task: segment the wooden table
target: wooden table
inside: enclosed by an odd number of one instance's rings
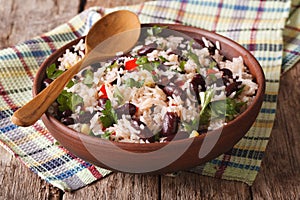
[[[259,173],[255,182],[252,187],[239,182],[221,180],[185,172],[174,178],[162,176],[133,175],[118,173],[112,174],[100,181],[72,193],[65,193],[51,186],[29,170],[0,146],[0,199],[77,199],[300,199],[300,136],[299,132],[300,112],[300,62],[295,67],[282,76],[277,108],[276,119],[269,144]],[[69,1],[61,0],[0,0],[0,48],[4,48],[45,32],[66,21],[83,9],[96,4],[107,7],[112,6],[138,3],[146,0],[127,0],[123,1],[111,0],[106,1],[96,0],[92,1],[76,0]]]

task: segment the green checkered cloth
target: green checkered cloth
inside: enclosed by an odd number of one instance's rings
[[[230,151],[207,163],[190,170],[196,173],[229,180],[238,180],[251,185],[255,179],[260,167],[262,158],[268,142],[274,121],[280,76],[282,72],[287,70],[296,63],[299,58],[300,42],[300,1],[247,1],[213,0],[200,1],[188,0],[170,0],[168,1],[155,1],[137,5],[107,9],[99,7],[94,7],[83,12],[76,16],[68,22],[41,36],[17,45],[0,51],[0,142],[21,161],[39,176],[60,189],[67,191],[80,188],[102,178],[111,172],[88,163],[74,156],[61,146],[57,145],[55,140],[40,121],[28,128],[18,127],[11,123],[10,118],[14,111],[31,99],[31,89],[34,77],[41,63],[52,53],[65,44],[81,36],[85,35],[94,22],[101,18],[103,14],[122,9],[127,9],[137,13],[142,23],[177,23],[211,30],[230,38],[241,44],[253,54],[262,66],[266,77],[266,92],[262,108],[256,121],[249,131]]]

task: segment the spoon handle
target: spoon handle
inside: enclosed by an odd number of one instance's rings
[[[22,107],[15,112],[14,113],[11,120],[13,123],[19,126],[23,126],[24,127],[32,125],[45,113],[48,108],[55,100],[59,95],[64,88],[67,83],[72,79],[76,73],[78,73],[81,68],[82,62],[83,64],[83,59],[77,63],[70,68],[62,74],[49,85],[30,101]]]

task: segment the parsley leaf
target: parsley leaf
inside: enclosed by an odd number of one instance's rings
[[[53,80],[55,79],[63,73],[63,71],[56,68],[56,64],[54,63],[50,65],[46,70],[47,79],[48,78]]]
[[[210,105],[212,97],[214,96],[214,91],[212,90],[207,90],[207,91],[199,93],[201,105],[201,109],[199,117],[199,126],[198,130],[200,130],[204,127],[206,128],[209,124],[211,117],[211,110],[209,105]]]
[[[94,78],[94,74],[92,70],[90,69],[88,69],[84,71],[84,78],[83,83],[89,87],[91,87],[93,84]]]
[[[144,80],[140,81],[136,81],[135,79],[131,78],[127,79],[125,81],[126,86],[130,87],[131,89],[132,87],[141,88],[143,86],[145,81]]]
[[[110,137],[110,136],[112,133],[108,131],[105,131],[102,135],[101,133],[101,138],[106,139],[108,140]]]
[[[123,103],[124,97],[118,88],[119,87],[115,87],[114,90],[114,95],[113,96],[118,99],[118,103],[121,104]]]
[[[147,30],[148,35],[151,36],[156,36],[161,33],[162,33],[163,29],[168,28],[165,26],[158,26],[156,25]]]
[[[184,127],[185,130],[189,133],[190,133],[194,130],[198,130],[199,123],[199,119],[198,118],[194,118],[196,119],[189,121],[191,122],[184,122],[182,123]]]
[[[79,95],[71,93],[72,92],[68,92],[65,90],[64,89],[58,97],[57,100],[58,104],[59,102],[59,107],[58,107],[60,111],[64,111],[70,109],[70,110],[74,111],[79,104],[83,103],[83,99]]]
[[[100,116],[100,120],[104,128],[107,128],[116,123],[118,119],[117,116],[116,112],[115,111],[112,107],[111,102],[110,100],[107,100],[105,106],[104,110],[102,111],[102,115]]]
[[[204,92],[201,92],[199,93],[201,105],[200,117],[202,113],[203,111],[204,113],[204,111],[208,106],[211,101],[211,100],[214,95],[214,91],[212,90],[208,90]]]
[[[245,87],[245,85],[241,85],[243,86],[238,90],[234,96],[234,98],[237,98],[243,91]]]
[[[149,62],[147,56],[142,56],[138,58],[135,63],[138,65],[142,65]]]
[[[226,120],[229,121],[234,119],[237,115],[238,114],[240,113],[242,106],[243,106],[247,103],[245,102],[237,102],[233,99],[229,98],[226,98]]]
[[[183,73],[185,70],[185,68],[184,67],[186,63],[186,61],[180,61],[179,67]]]

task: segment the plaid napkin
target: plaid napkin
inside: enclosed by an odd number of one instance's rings
[[[186,0],[170,0],[168,1],[155,1],[137,5],[107,9],[96,7],[89,9],[76,16],[68,22],[41,36],[12,47],[0,51],[0,142],[34,172],[54,186],[66,191],[78,189],[90,183],[107,175],[110,171],[97,167],[78,158],[58,144],[40,121],[28,128],[17,127],[10,122],[10,118],[15,110],[31,99],[31,89],[34,77],[41,63],[52,53],[63,45],[87,33],[92,24],[104,14],[120,9],[128,9],[137,13],[143,23],[153,22],[178,23],[203,28],[217,32],[234,40],[246,47],[257,59],[263,67],[266,77],[266,93],[261,111],[255,123],[245,137],[228,152],[205,164],[190,171],[223,179],[243,181],[251,186],[259,170],[264,152],[266,148],[274,121],[280,74],[294,65],[299,58],[300,44],[300,1],[247,1],[213,0],[200,1]]]

